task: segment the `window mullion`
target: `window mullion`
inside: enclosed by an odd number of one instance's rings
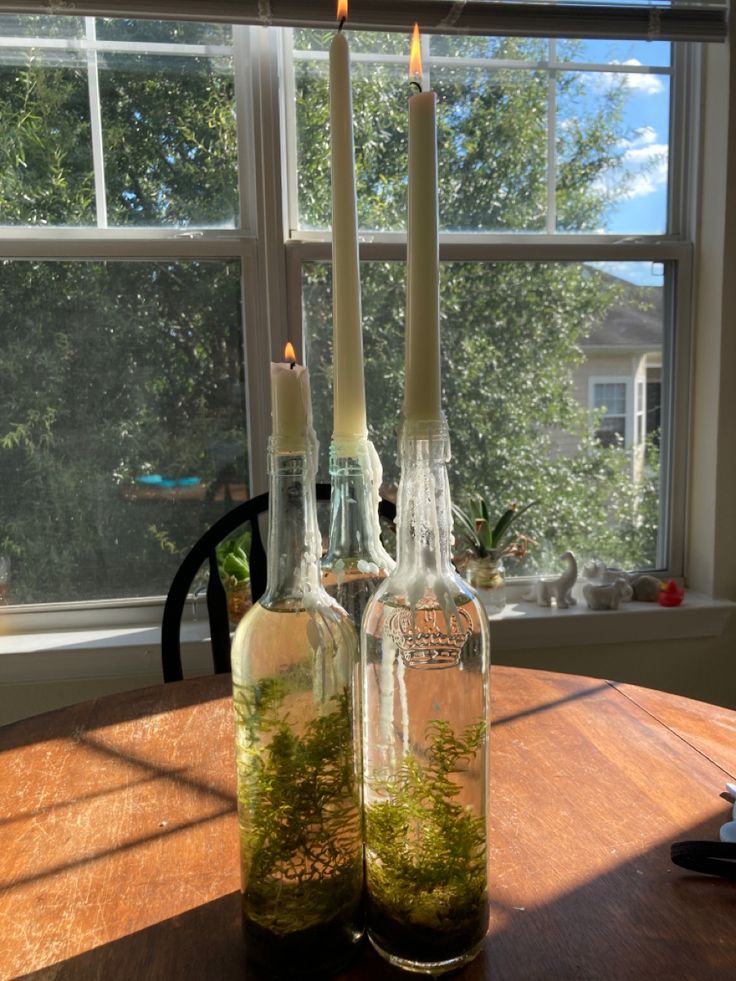
[[[290,238],[299,227],[298,206],[298,190],[297,167],[298,163],[296,121],[296,69],[291,28],[281,31],[281,55],[282,69],[281,102],[280,109],[282,121],[284,164],[284,180],[286,191],[287,234]]]
[[[699,46],[687,45],[673,45],[672,91],[670,99],[668,205],[667,230],[693,240],[696,232],[696,213],[700,110],[699,94],[702,88],[699,83],[702,70],[702,53]]]
[[[239,223],[241,229],[254,230],[257,226],[257,211],[254,182],[252,176],[255,169],[253,157],[253,110],[251,93],[252,89],[249,69],[251,60],[249,27],[233,26],[233,65],[236,113],[239,205]]]
[[[266,489],[267,440],[270,429],[270,376],[268,368],[272,356],[283,350],[287,337],[289,302],[296,303],[298,298],[287,297],[284,233],[282,176],[284,171],[280,126],[278,40],[274,32],[264,28],[251,28],[252,73],[254,128],[254,174],[257,208],[257,247],[255,261],[244,266],[246,313],[246,358],[250,451],[251,489],[254,494]]]
[[[556,136],[556,97],[557,75],[556,70],[548,68],[548,89],[547,96],[548,110],[547,133],[547,233],[553,235],[556,229],[556,175],[557,169]],[[556,39],[550,39],[548,51],[550,66],[557,61]]]
[[[98,56],[96,46],[96,26],[94,17],[85,17],[85,23],[87,47],[86,51],[90,116],[91,137],[96,203],[97,227],[107,228],[108,224],[101,113],[99,81]]]

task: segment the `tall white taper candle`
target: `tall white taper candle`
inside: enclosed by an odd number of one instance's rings
[[[441,416],[439,300],[438,185],[436,121],[436,93],[429,91],[410,96],[409,103],[408,212],[407,261],[406,367],[404,413],[408,420],[438,420]]]
[[[329,61],[332,186],[332,257],[334,380],[334,437],[338,450],[343,443],[348,456],[351,443],[367,434],[361,312],[357,211],[355,181],[353,127],[349,45],[343,33],[338,31],[331,43]]]

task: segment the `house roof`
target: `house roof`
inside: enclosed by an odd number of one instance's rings
[[[611,305],[602,323],[594,328],[581,345],[585,348],[610,348],[622,350],[656,350],[662,346],[663,321],[662,312],[663,289],[659,287],[638,286],[607,273],[596,270],[596,274],[606,280],[607,284],[615,285],[619,293],[617,301]]]

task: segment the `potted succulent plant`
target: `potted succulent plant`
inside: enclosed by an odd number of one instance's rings
[[[517,533],[513,526],[516,521],[537,502],[532,502],[520,508],[513,502],[495,523],[491,521],[489,504],[485,498],[478,494],[468,500],[465,508],[453,505],[456,550],[454,560],[457,567],[465,576],[470,584],[478,591],[487,607],[499,612],[505,606],[504,571],[503,559],[507,558],[524,559],[533,541],[529,536]]]
[[[250,531],[239,536],[228,538],[217,545],[216,552],[219,572],[227,598],[228,615],[231,622],[236,625],[252,605],[251,588],[251,580],[248,553],[250,545]]]

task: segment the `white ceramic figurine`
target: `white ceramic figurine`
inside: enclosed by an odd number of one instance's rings
[[[572,595],[572,590],[577,580],[577,562],[572,552],[566,551],[560,557],[567,565],[566,569],[560,577],[555,579],[539,579],[535,585],[532,598],[538,605],[547,607],[551,606],[551,601],[553,597],[558,608],[565,609],[578,603]]]

